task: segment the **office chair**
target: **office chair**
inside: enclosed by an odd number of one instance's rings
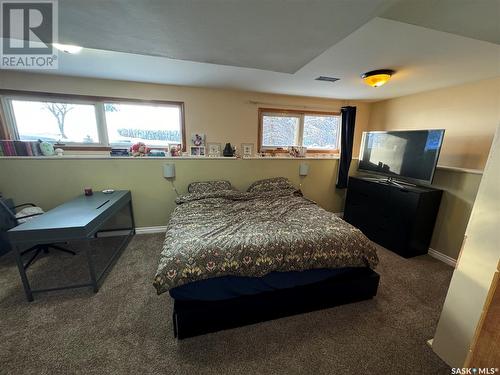
[[[8,225],[7,230],[8,230],[21,224],[20,220],[27,219],[43,214],[43,212],[31,214],[30,215],[18,216],[16,210],[21,207],[38,207],[32,203],[26,203],[11,207],[8,206],[3,199],[0,198],[0,212],[8,218]],[[26,270],[37,258],[41,253],[48,253],[50,248],[56,250],[73,255],[77,255],[74,251],[64,248],[55,244],[39,244],[21,252],[22,257],[23,256],[28,253],[35,252],[31,257],[26,264],[23,265]]]

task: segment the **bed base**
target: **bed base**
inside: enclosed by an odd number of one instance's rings
[[[253,295],[239,297],[227,300],[211,301],[174,300],[173,320],[174,334],[176,338],[181,339],[279,318],[326,308],[373,298],[377,292],[380,277],[376,272],[368,268],[361,268],[317,283]]]

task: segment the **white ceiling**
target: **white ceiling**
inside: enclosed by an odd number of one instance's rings
[[[129,0],[59,0],[59,38],[61,43],[74,44],[96,49],[166,57],[176,59],[292,73],[393,4],[396,0],[271,0],[149,0],[145,1]]]
[[[500,0],[402,0],[386,10],[381,15],[382,17],[438,30],[456,34],[476,39],[490,42],[500,44]]]
[[[424,15],[430,11],[424,7],[415,7],[417,0],[390,1],[368,0],[338,0],[326,1],[300,0],[247,1],[239,0],[192,0],[135,2],[114,0],[94,1],[59,0],[61,15],[61,41],[86,46],[79,55],[60,54],[58,71],[38,71],[42,73],[182,85],[239,89],[284,94],[350,99],[378,100],[500,76],[500,45],[494,43],[495,27],[479,27],[480,20],[468,6],[470,20],[460,33],[450,34],[450,27],[463,17],[463,10],[455,11],[453,6],[469,0],[438,0],[448,5],[446,21],[439,25],[438,18]],[[389,67],[397,72],[387,85],[376,89],[366,86],[359,77],[362,72]],[[337,77],[341,80],[334,83],[314,81],[320,75]],[[490,13],[496,11],[500,0],[478,0],[489,4]],[[162,16],[179,27],[162,26]],[[376,17],[372,18],[375,13],[396,19],[403,18],[405,22]],[[435,5],[436,0],[418,0],[418,4]],[[98,10],[107,9],[102,19],[90,4]],[[328,20],[340,22],[339,26],[331,27]],[[346,22],[333,15],[338,11]],[[414,25],[427,21],[427,27]],[[406,11],[405,2],[414,13]],[[152,30],[155,34],[150,38],[146,35]],[[210,10],[207,4],[219,5]],[[348,15],[349,8],[357,17]],[[202,61],[217,61],[217,65]],[[485,5],[478,14],[484,14]],[[69,20],[76,22],[70,27]]]

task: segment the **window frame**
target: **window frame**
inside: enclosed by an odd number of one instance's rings
[[[128,98],[66,94],[26,91],[0,89],[0,98],[3,118],[0,122],[0,139],[8,139],[19,140],[19,136],[17,132],[17,127],[12,106],[12,100],[38,101],[67,102],[78,104],[82,104],[93,105],[95,109],[96,122],[99,139],[99,143],[87,143],[65,142],[61,148],[66,150],[85,151],[110,151],[112,147],[109,142],[108,136],[108,132],[104,107],[104,103],[128,104],[143,105],[166,106],[175,106],[179,108],[180,114],[180,124],[182,151],[186,151],[185,113],[184,108],[184,102],[177,101],[155,100],[149,100]],[[157,149],[166,149],[168,146],[158,146]]]
[[[299,145],[303,145],[304,118],[306,115],[327,116],[341,116],[340,112],[319,111],[307,110],[281,109],[277,108],[258,108],[258,148],[259,152],[272,153],[279,151],[286,152],[284,148],[290,146],[275,147],[267,146],[263,146],[262,142],[263,132],[263,119],[264,115],[279,116],[299,117],[299,121],[298,138],[297,142]],[[333,149],[315,148],[307,148],[307,153],[340,154],[340,137],[337,138],[337,148]],[[339,133],[340,135],[340,128]]]

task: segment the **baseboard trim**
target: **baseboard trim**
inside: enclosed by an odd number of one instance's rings
[[[456,266],[456,260],[442,253],[431,248],[428,249],[428,254],[432,257],[441,261],[455,268]]]
[[[136,230],[136,234],[145,234],[162,233],[166,232],[167,228],[167,226],[152,226],[150,227],[137,227]]]

